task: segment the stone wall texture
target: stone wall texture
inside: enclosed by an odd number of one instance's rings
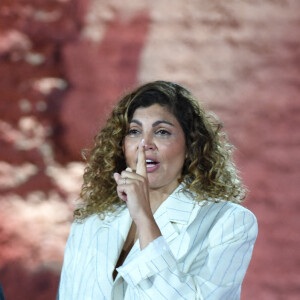
[[[242,299],[283,300],[295,300],[300,298],[300,239],[299,235],[300,191],[300,41],[299,37],[300,15],[300,1],[296,0],[226,0],[174,0],[170,1],[106,0],[1,0],[0,5],[0,267],[0,279],[7,299],[49,300],[55,298],[66,240],[69,230],[75,201],[78,197],[84,165],[81,158],[81,149],[91,146],[95,132],[104,124],[108,113],[123,92],[140,83],[158,79],[175,81],[188,87],[207,109],[214,111],[222,121],[232,143],[236,146],[235,159],[250,193],[244,204],[256,214],[259,224],[259,234],[250,266],[242,290]]]

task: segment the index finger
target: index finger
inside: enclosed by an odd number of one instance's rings
[[[147,170],[146,166],[145,151],[144,139],[143,138],[140,144],[139,143],[138,153],[136,169],[136,173],[146,178],[147,178]]]

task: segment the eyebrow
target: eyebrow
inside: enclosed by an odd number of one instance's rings
[[[155,121],[152,125],[152,127],[155,127],[160,124],[168,124],[166,125],[174,126],[174,124],[172,124],[172,123],[165,120],[159,120]],[[130,123],[135,123],[139,125],[140,126],[142,126],[142,123],[139,121],[135,119],[132,119]]]

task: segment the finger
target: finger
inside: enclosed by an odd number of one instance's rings
[[[125,192],[123,187],[118,185],[117,190],[118,197],[122,200],[126,202],[127,202],[128,198],[127,200],[127,196],[126,192]]]
[[[127,179],[131,179],[140,181],[144,181],[145,178],[142,176],[138,174],[133,172],[123,171],[122,170],[121,177],[122,179],[126,178]]]
[[[146,178],[147,178],[146,160],[145,157],[145,142],[143,138],[141,142],[139,145],[138,152],[138,156],[136,169],[136,173]]]
[[[118,173],[114,173],[113,175],[116,182],[117,184],[118,182],[118,181],[121,177],[122,176]]]
[[[131,184],[133,184],[137,182],[141,181],[143,180],[139,180],[137,181],[136,179],[132,179],[128,177],[122,177],[117,180],[117,185],[121,187],[122,188],[126,189],[127,186]]]
[[[117,193],[119,198],[126,202],[127,202],[127,195],[125,191],[126,186],[124,184],[124,180],[119,173],[114,173],[113,175],[115,180],[117,184]]]

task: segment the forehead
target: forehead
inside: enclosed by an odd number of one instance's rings
[[[135,110],[133,114],[132,119],[156,120],[160,119],[165,120],[173,120],[173,122],[177,121],[176,117],[170,111],[168,107],[162,106],[158,104],[154,104],[148,107],[140,107]]]

